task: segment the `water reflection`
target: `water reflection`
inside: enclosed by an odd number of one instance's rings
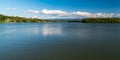
[[[120,54],[120,33],[120,29],[119,27],[120,25],[115,24],[113,25],[109,24],[111,25],[104,24],[106,25],[100,24],[89,24],[71,23],[60,23],[56,24],[52,23],[52,24],[47,23],[45,24],[15,24],[11,25],[3,24],[5,25],[0,25],[0,60],[110,60],[111,57],[115,59],[111,59],[113,60],[120,60],[119,58]]]
[[[31,27],[33,28],[30,27],[25,30],[23,31],[30,35],[32,34],[33,35],[39,35],[40,33],[40,28],[38,27]]]
[[[17,30],[7,30],[5,31],[1,31],[0,33],[3,34],[9,34],[15,32]]]
[[[46,24],[46,25],[43,26],[42,31],[43,36],[54,35],[62,35],[62,30],[60,26],[54,27],[52,27]]]

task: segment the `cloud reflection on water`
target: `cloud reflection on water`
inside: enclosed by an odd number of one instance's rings
[[[42,29],[42,32],[43,36],[54,35],[62,35],[62,30],[60,26],[55,27],[47,25],[44,25]]]

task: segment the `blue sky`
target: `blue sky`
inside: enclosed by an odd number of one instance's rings
[[[2,14],[16,16],[31,17],[46,18],[74,18],[89,17],[120,17],[120,0],[0,0],[0,13]]]

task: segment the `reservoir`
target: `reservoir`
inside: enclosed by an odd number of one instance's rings
[[[120,60],[120,24],[102,24],[96,23],[98,24],[88,23],[28,23],[22,24],[24,23],[20,23],[16,24],[0,24],[0,60]]]

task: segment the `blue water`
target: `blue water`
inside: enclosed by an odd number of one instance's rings
[[[0,24],[0,60],[120,60],[120,24],[93,24],[75,23],[38,23],[40,24],[34,23],[31,23],[27,24]]]

